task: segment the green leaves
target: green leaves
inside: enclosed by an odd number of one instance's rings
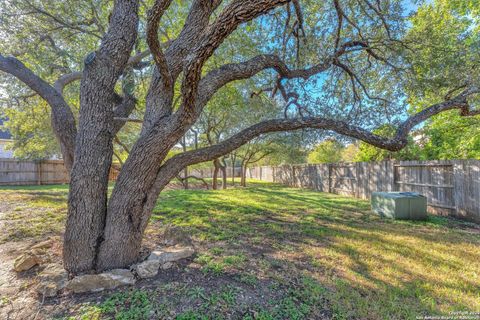
[[[333,163],[338,162],[342,160],[342,151],[344,147],[341,143],[334,139],[329,139],[324,141],[317,145],[313,151],[308,155],[308,163]]]
[[[407,146],[402,150],[397,152],[393,152],[374,147],[364,142],[360,142],[359,151],[355,158],[356,161],[367,161],[398,160],[417,160],[422,159],[421,148],[416,144],[414,142],[413,138],[409,136],[409,140]],[[372,132],[383,137],[393,137],[395,134],[395,127],[389,125],[385,125],[380,127]]]
[[[4,123],[5,128],[9,130],[12,135],[13,141],[8,147],[14,149],[14,156],[23,159],[44,159],[61,155],[57,141],[50,128],[50,114],[48,107],[44,101],[38,98],[29,99],[29,103],[25,100],[15,108],[0,108],[0,116],[3,115],[10,120]]]
[[[407,93],[412,112],[418,112],[427,106],[444,100],[449,93],[457,94],[468,83],[478,84],[480,79],[478,64],[480,57],[479,0],[436,0],[432,3],[424,4],[411,19],[412,27],[405,39],[413,44],[413,50],[407,54],[407,58],[411,61],[414,71],[408,82]],[[431,159],[480,158],[480,143],[478,127],[479,122],[478,117],[472,118],[461,117],[456,111],[439,115],[429,120],[422,130],[425,142],[422,146],[422,153],[419,157]],[[476,109],[480,105],[478,100],[470,99],[471,107]]]

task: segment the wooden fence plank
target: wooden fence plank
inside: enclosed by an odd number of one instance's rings
[[[0,159],[0,185],[25,185],[60,184],[69,183],[70,179],[69,175],[64,166],[62,160],[52,160],[30,161],[11,159]],[[111,181],[116,180],[118,173],[118,169],[112,166],[109,177]]]

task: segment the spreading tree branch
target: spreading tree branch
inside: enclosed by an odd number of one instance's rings
[[[462,116],[474,116],[480,114],[480,110],[470,110],[467,99],[472,95],[480,93],[480,89],[475,87],[470,87],[451,99],[431,106],[407,118],[398,128],[396,134],[393,138],[388,138],[377,135],[363,128],[342,121],[318,117],[311,117],[292,119],[277,119],[264,121],[247,128],[227,139],[215,145],[185,152],[174,156],[165,162],[162,167],[166,170],[159,170],[162,174],[166,172],[180,171],[183,167],[194,164],[211,160],[231,152],[255,138],[266,133],[297,130],[307,128],[333,131],[340,134],[353,138],[358,139],[380,148],[392,151],[397,151],[406,146],[408,134],[415,126],[432,117],[438,114],[449,110],[458,109]],[[165,179],[165,177],[159,175],[157,179]]]
[[[203,36],[202,39],[194,50],[188,61],[184,71],[184,77],[181,90],[183,99],[183,103],[181,109],[185,117],[194,120],[197,91],[201,75],[202,68],[205,62],[225,39],[229,35],[242,23],[249,21],[279,6],[286,4],[290,0],[265,0],[261,1],[247,0],[236,0],[226,6],[222,12],[214,22],[208,27]]]
[[[152,8],[148,11],[147,22],[147,42],[149,46],[151,52],[153,56],[158,70],[162,78],[164,86],[166,90],[171,90],[173,86],[173,80],[169,70],[168,64],[161,48],[160,43],[158,37],[158,31],[160,20],[162,16],[170,5],[173,0],[156,0]]]
[[[66,168],[69,171],[73,165],[75,140],[77,132],[76,131],[75,119],[70,108],[60,93],[53,87],[37,75],[16,58],[12,57],[5,57],[0,54],[0,70],[12,75],[24,83],[46,101],[51,106],[52,126],[58,140],[59,140]]]

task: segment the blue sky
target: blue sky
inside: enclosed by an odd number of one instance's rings
[[[407,12],[414,11],[418,8],[418,6],[410,0],[404,0],[405,7],[407,11]]]

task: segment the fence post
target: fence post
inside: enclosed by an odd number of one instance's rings
[[[397,161],[394,160],[392,161],[393,160],[389,161],[390,168],[391,172],[391,191],[396,191],[397,187],[396,182],[398,181],[396,175],[397,175],[396,170],[397,172],[397,166],[396,168]]]
[[[331,177],[332,165],[333,164],[329,163],[327,164],[328,168],[328,193],[332,193],[332,187],[331,185],[332,181]]]
[[[355,163],[355,178],[353,186],[354,186],[355,190],[355,197],[358,198],[359,198],[359,183],[360,185],[359,176],[359,163]]]
[[[39,160],[40,161],[36,161],[37,180],[37,185],[41,185],[42,183],[42,176],[41,161]]]
[[[464,164],[456,161],[452,161],[453,168],[453,194],[455,201],[455,215],[458,216],[462,214],[465,214],[462,209],[462,205],[464,201],[464,191],[463,189],[464,185],[464,181],[463,177],[465,170]]]
[[[293,165],[291,165],[292,177],[292,186],[295,187],[296,185],[295,169],[295,166]]]

